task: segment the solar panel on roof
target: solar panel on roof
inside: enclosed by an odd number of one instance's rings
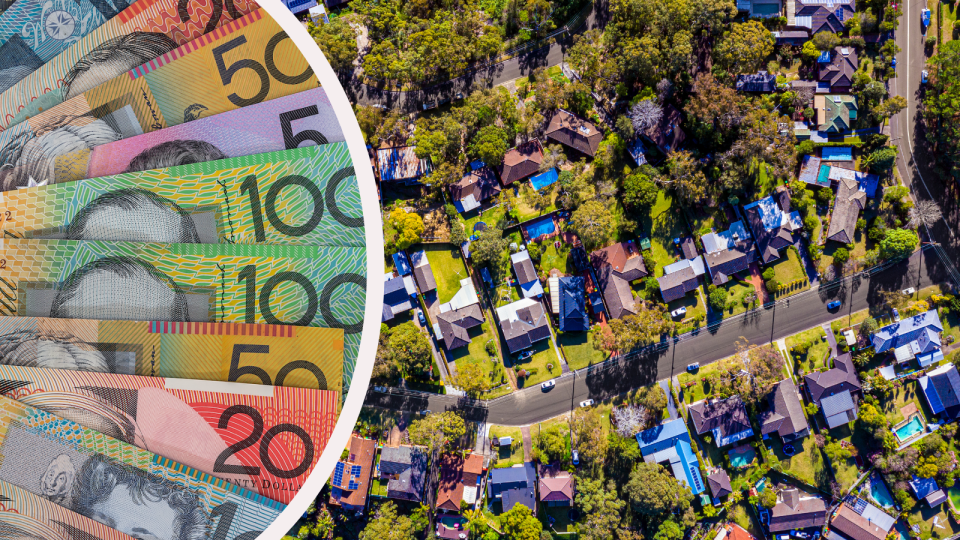
[[[349,483],[348,488],[348,489],[353,490],[355,490],[359,488],[359,483],[356,482],[351,480]]]
[[[842,7],[838,7],[835,11],[835,14],[838,19],[841,23],[844,19],[844,11]]]
[[[353,465],[351,468],[351,475],[353,476],[357,476],[361,474],[362,468],[361,466],[357,465]]]
[[[698,468],[691,465],[689,468],[693,479],[697,489],[703,489],[700,481],[699,470]]]
[[[342,483],[344,470],[345,468],[344,463],[338,462],[336,465],[333,478],[333,484],[339,487]]]

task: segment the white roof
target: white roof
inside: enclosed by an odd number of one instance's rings
[[[871,523],[881,528],[886,532],[889,532],[896,522],[896,519],[890,516],[882,510],[870,503],[867,503],[860,515],[866,519]]]
[[[887,380],[891,380],[895,379],[895,370],[894,366],[890,365],[891,366],[886,366],[879,368],[879,373]]]
[[[559,296],[560,292],[559,281],[559,276],[552,276],[548,278],[548,286],[550,290],[551,302],[550,301],[551,313],[555,314],[559,314],[559,306],[560,300]]]
[[[737,241],[746,240],[748,236],[746,229],[742,222],[738,220],[732,224],[728,230],[718,233],[709,233],[702,236],[702,240],[705,252],[709,254],[730,249],[735,245]]]
[[[848,329],[843,332],[843,335],[846,341],[846,344],[851,347],[856,345],[857,341],[856,336],[852,329]]]
[[[907,362],[913,359],[915,355],[909,343],[908,344],[898,347],[894,349],[895,357],[898,363],[902,363]]]
[[[700,255],[699,255],[692,259],[685,259],[663,267],[664,273],[666,275],[689,268],[693,269],[694,273],[698,276],[702,275],[705,271],[703,260]]]
[[[413,278],[412,274],[409,274],[403,277],[404,286],[408,294],[412,295],[416,293],[416,289]]]
[[[516,253],[511,254],[511,260],[514,265],[524,260],[530,260],[529,251],[523,250]]]
[[[468,277],[460,280],[461,288],[450,301],[449,305],[452,310],[460,309],[474,304],[479,303],[478,297],[471,278]]]
[[[519,310],[539,303],[536,299],[530,298],[525,298],[504,306],[496,308],[498,317],[500,321],[509,321],[513,322],[518,321],[517,311]]]
[[[478,490],[477,486],[468,486],[464,485],[462,500],[470,504],[476,503]]]

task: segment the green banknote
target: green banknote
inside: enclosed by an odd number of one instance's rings
[[[6,234],[24,237],[146,242],[335,245],[364,246],[364,224],[358,185],[346,142],[262,154],[21,189],[0,194],[0,214]]]
[[[360,342],[366,296],[366,251],[364,247],[197,244],[167,244],[6,238],[0,246],[0,315],[109,320],[224,322],[284,324],[344,329],[344,392],[353,372]]]

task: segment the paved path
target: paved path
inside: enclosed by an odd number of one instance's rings
[[[806,243],[801,237],[796,240],[794,244],[797,248],[806,272],[811,288],[815,288],[819,286],[819,274],[816,267],[810,258],[809,259]]]
[[[659,381],[659,385],[663,390],[667,397],[667,405],[669,416],[669,420],[673,420],[679,418],[679,414],[667,381],[666,379]]]
[[[484,455],[491,455],[491,445],[489,440],[489,436],[491,425],[485,422],[481,422],[478,427],[478,433],[476,439],[474,451],[476,453]]]
[[[838,345],[834,334],[831,327],[830,323],[824,323],[821,327],[823,328],[826,334],[827,341],[830,347],[831,358],[836,358],[838,355]]]
[[[521,427],[522,438],[523,442],[524,452],[524,462],[531,462],[532,460],[533,446],[530,425],[526,425]]]

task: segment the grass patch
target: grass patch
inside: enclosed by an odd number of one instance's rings
[[[525,182],[519,189],[518,195],[516,199],[516,214],[518,221],[522,223],[529,220],[533,219],[556,210],[556,201],[559,191],[559,181],[553,184],[544,188],[550,204],[545,208],[538,210],[533,207],[528,205],[526,201],[526,195],[533,192],[533,188],[529,182]]]
[[[829,343],[825,340],[826,332],[822,327],[816,327],[786,338],[785,344],[794,362],[796,368],[802,369],[805,375],[822,368],[826,367],[830,349]],[[805,353],[800,352],[805,343],[810,345]]]
[[[657,200],[647,214],[640,220],[644,231],[648,234],[651,242],[651,249],[643,253],[651,255],[658,265],[653,277],[663,276],[663,267],[677,261],[678,257],[673,242],[675,238],[688,236],[679,204],[674,204],[673,198],[661,189],[658,193]]]
[[[752,171],[756,188],[758,193],[757,197],[758,199],[766,197],[773,194],[778,182],[775,177],[768,175],[767,164],[763,162],[756,163],[756,161],[752,167]]]
[[[542,523],[544,531],[553,531],[559,533],[571,533],[576,531],[576,523],[570,519],[570,513],[574,508],[567,506],[550,506],[540,503],[540,509],[538,516]]]
[[[497,460],[494,467],[499,468],[505,468],[524,463],[524,451],[522,433],[519,427],[511,427],[492,425],[490,431],[490,437],[497,439],[508,436],[512,438],[512,444],[509,446],[500,446],[497,452]]]
[[[809,284],[803,263],[798,254],[796,249],[789,247],[785,251],[787,257],[782,257],[773,266],[775,278],[779,283],[782,288],[778,291],[777,296],[782,297],[793,295],[805,290],[809,289]]]
[[[594,347],[594,340],[592,336],[589,332],[574,332],[564,333],[560,332],[557,338],[558,344],[562,350],[570,369],[575,370],[580,369],[604,361],[607,357],[606,353],[599,350]]]
[[[834,477],[841,486],[843,492],[848,491],[860,476],[854,456],[846,459],[835,462],[829,462],[833,471]],[[853,430],[854,426],[856,422],[852,422],[845,425],[832,429],[825,432],[836,440],[844,440],[851,444],[857,448],[869,448],[870,446],[858,436]]]
[[[461,288],[460,280],[470,277],[459,249],[438,245],[426,245],[422,247],[426,252],[437,286],[438,301],[442,303],[449,302]]]
[[[556,269],[565,274],[573,274],[575,270],[570,256],[571,246],[565,243],[561,242],[559,251],[556,247],[554,239],[542,245],[540,265],[541,274],[549,274],[551,269]]]
[[[783,472],[793,476],[811,485],[817,486],[824,491],[829,492],[832,478],[823,453],[815,445],[813,437],[809,436],[791,443],[794,447],[795,451],[794,455],[788,457],[783,451],[783,443],[779,436],[772,436],[772,447],[781,465]]]
[[[744,299],[753,294],[756,294],[756,290],[751,282],[743,281],[734,278],[726,284],[722,286],[727,290],[727,295],[726,306],[723,312],[727,315],[735,315],[746,311],[750,306],[744,304]],[[759,305],[760,301],[759,295],[754,305]]]
[[[676,333],[681,334],[692,330],[700,325],[697,321],[698,317],[702,315],[702,319],[705,320],[707,311],[705,303],[701,299],[700,292],[702,288],[696,291],[692,291],[681,298],[668,303],[668,313],[673,311],[681,307],[686,307],[686,313],[680,321]]]
[[[705,379],[709,379],[710,377],[733,369],[736,362],[735,358],[731,357],[701,367],[695,373],[685,372],[677,375],[680,385],[677,391],[682,393],[681,400],[685,403],[689,404],[703,399],[712,394],[713,390]]]
[[[846,318],[831,322],[831,330],[835,333],[845,328],[855,326],[860,324],[870,316],[869,310],[865,309],[852,313]]]
[[[533,373],[525,378],[518,378],[518,387],[529,387],[559,376],[561,372],[560,362],[554,349],[552,339],[546,339],[534,344],[531,350],[535,352],[531,357],[524,360],[518,360],[516,355],[511,355],[511,360],[513,365]],[[548,369],[549,365],[553,369]]]
[[[931,539],[941,539],[955,536],[960,533],[960,527],[947,513],[947,507],[950,503],[946,502],[932,509],[925,502],[919,502],[907,516],[907,522],[911,525],[917,525],[920,530],[919,536],[922,540]],[[933,526],[934,519],[937,518],[938,524],[944,528]],[[911,530],[911,536],[916,535]]]
[[[493,357],[486,351],[486,342],[493,340],[496,347],[496,335],[492,328],[493,323],[490,313],[484,310],[484,315],[486,319],[481,325],[468,330],[468,334],[471,339],[470,344],[466,347],[461,347],[452,351],[446,351],[449,361],[455,361],[470,360],[499,363],[496,348]]]
[[[478,210],[459,215],[464,222],[464,227],[468,237],[475,234],[474,227],[477,222],[482,222],[489,226],[495,226],[500,225],[502,229],[505,224],[506,212],[502,206],[497,206],[481,211]]]
[[[756,538],[763,538],[765,537],[762,529],[753,510],[749,508],[747,500],[743,500],[732,507],[730,514],[730,519],[743,528]]]
[[[373,478],[371,481],[371,496],[380,497],[386,498],[388,491],[388,480],[384,480],[380,478]]]
[[[892,430],[897,423],[905,420],[904,416],[900,413],[900,409],[910,403],[915,404],[917,408],[924,416],[924,424],[928,421],[925,412],[924,405],[919,398],[920,388],[919,383],[906,381],[902,386],[894,388],[894,392],[892,396],[881,401],[881,408],[890,424]]]

